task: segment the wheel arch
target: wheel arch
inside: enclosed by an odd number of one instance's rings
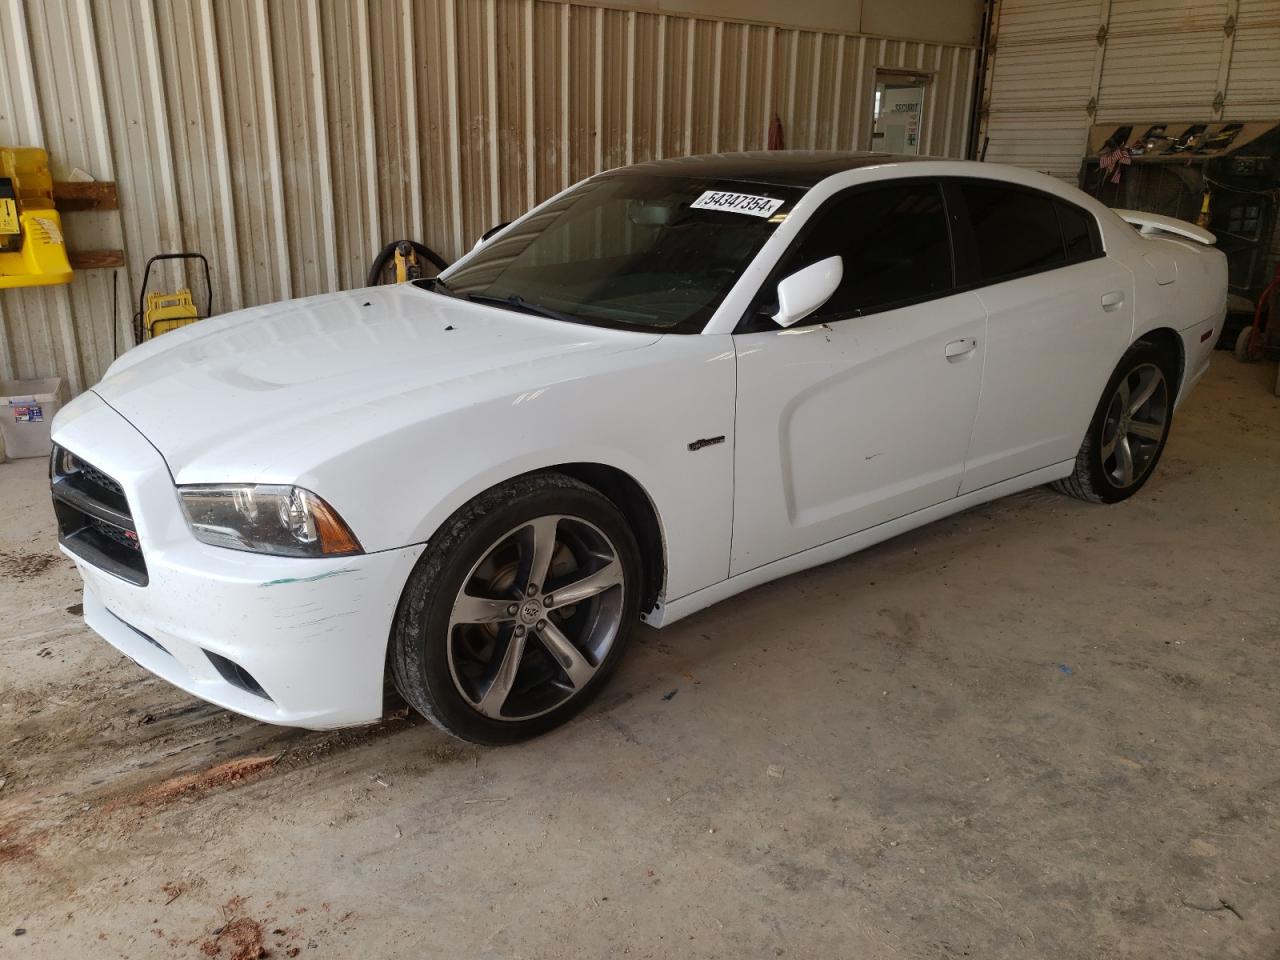
[[[521,477],[543,473],[562,473],[597,490],[618,508],[635,534],[642,558],[644,582],[640,608],[643,613],[650,611],[664,593],[667,576],[667,539],[658,508],[648,489],[633,473],[617,465],[589,459],[574,459],[532,466],[527,463],[514,463],[458,486],[451,495],[443,499],[440,507],[427,524],[420,526],[415,541],[428,543],[449,521],[456,511],[493,488]]]
[[[1158,326],[1144,332],[1134,341],[1148,343],[1155,347],[1168,357],[1174,369],[1174,397],[1175,401],[1181,392],[1185,375],[1186,360],[1185,355],[1185,346],[1181,337],[1175,330],[1169,327]]]
[[[641,554],[644,581],[640,608],[643,613],[652,609],[664,590],[666,574],[666,556],[663,530],[656,506],[645,488],[631,475],[618,467],[594,462],[573,462],[553,465],[540,472],[559,472],[572,477],[594,488],[610,500],[623,514],[636,537]]]

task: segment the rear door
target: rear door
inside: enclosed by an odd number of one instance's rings
[[[988,312],[986,352],[982,391],[960,491],[965,493],[1075,457],[1112,368],[1130,340],[1133,314],[1133,277],[1129,270],[1103,253],[1096,220],[1085,209],[1048,194],[994,180],[947,180],[947,199],[957,214],[957,267],[973,288]]]
[[[938,182],[911,180],[854,188],[836,195],[817,211],[785,256],[734,339],[738,369],[734,508],[731,574],[737,574],[956,496],[981,386],[985,312],[975,292],[956,292],[948,218]],[[826,305],[796,326],[782,330],[768,318],[778,279],[837,253],[844,259],[844,280]]]

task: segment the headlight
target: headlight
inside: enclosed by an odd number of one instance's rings
[[[190,529],[196,538],[207,544],[245,551],[292,557],[315,557],[348,555],[363,552],[358,540],[334,510],[322,499],[305,489],[284,485],[237,484],[184,486],[177,488]]]

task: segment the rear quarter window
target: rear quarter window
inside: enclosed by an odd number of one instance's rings
[[[1058,201],[1056,205],[1063,239],[1067,264],[1073,264],[1083,262],[1101,256],[1102,252],[1095,218],[1083,209],[1065,201]]]
[[[964,182],[960,187],[972,232],[979,280],[987,284],[1056,268],[1068,263],[1054,200],[1047,195],[994,183]]]

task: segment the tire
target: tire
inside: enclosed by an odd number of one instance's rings
[[[1236,360],[1243,363],[1247,363],[1256,359],[1250,352],[1249,348],[1253,331],[1252,323],[1241,329],[1237,336],[1233,348],[1233,354]]]
[[[1055,489],[1079,499],[1097,503],[1115,503],[1131,497],[1146,484],[1158,463],[1168,437],[1176,394],[1176,372],[1165,353],[1151,343],[1139,340],[1127,351],[1108,382],[1077,455],[1073,473],[1068,478],[1054,483]],[[1139,404],[1144,392],[1154,380],[1156,384],[1145,400]]]
[[[491,488],[458,510],[431,540],[405,586],[392,632],[390,662],[394,684],[409,704],[440,729],[460,739],[483,744],[508,744],[537,736],[567,722],[597,694],[620,659],[638,617],[642,567],[637,541],[617,506],[595,489],[558,472],[523,476]]]

